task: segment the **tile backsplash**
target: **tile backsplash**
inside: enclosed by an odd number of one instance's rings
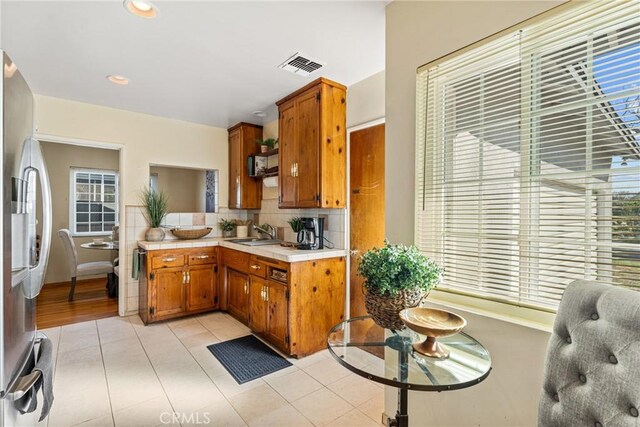
[[[204,226],[212,227],[212,232],[206,237],[221,237],[222,233],[217,226],[220,219],[250,219],[259,224],[267,223],[276,228],[284,231],[284,240],[296,242],[296,235],[291,229],[287,221],[293,217],[313,217],[317,216],[325,218],[325,236],[337,249],[344,249],[346,244],[346,237],[345,230],[347,217],[345,209],[278,209],[278,188],[270,188],[264,187],[263,198],[260,210],[231,210],[227,208],[221,208],[215,213],[169,213],[162,225],[168,228],[179,226],[181,228],[200,228]],[[131,277],[132,255],[138,240],[144,240],[148,225],[143,215],[141,206],[128,205],[125,209],[126,221],[126,231],[120,235],[126,237],[126,254],[120,264],[120,280],[124,281],[125,286],[123,292],[126,304],[125,314],[129,315],[138,311],[138,281]],[[165,240],[177,239],[171,232],[167,230]]]

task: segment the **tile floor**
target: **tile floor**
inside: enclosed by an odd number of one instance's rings
[[[109,318],[48,329],[44,331],[55,343],[54,380],[55,401],[49,417],[42,423],[52,427],[75,426],[156,426],[160,425],[275,426],[379,426],[383,410],[384,390],[382,385],[372,383],[350,372],[333,360],[326,350],[299,360],[292,359],[293,366],[239,386],[205,346],[248,334],[250,330],[225,313],[211,313],[144,327],[138,316]],[[362,363],[378,363],[379,359],[364,353]]]

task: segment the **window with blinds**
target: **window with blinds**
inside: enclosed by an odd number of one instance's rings
[[[560,14],[419,70],[417,78],[416,181],[416,245],[446,269],[440,289],[468,293],[525,306],[555,309],[566,285],[576,279],[596,280],[640,290],[640,16],[637,2],[621,1],[617,2],[586,2]]]

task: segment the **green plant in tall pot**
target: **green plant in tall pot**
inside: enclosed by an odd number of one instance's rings
[[[145,234],[145,240],[150,241],[162,241],[165,237],[165,232],[161,225],[168,212],[168,198],[166,194],[159,190],[153,190],[149,188],[145,188],[140,195],[140,200],[143,206],[143,214],[150,227]]]
[[[444,269],[421,253],[416,246],[392,245],[386,240],[383,247],[371,249],[362,255],[358,267],[358,272],[365,280],[363,285],[365,289],[365,304],[367,311],[378,325],[390,329],[403,329],[404,325],[399,316],[399,312],[405,308],[416,307],[440,281]]]

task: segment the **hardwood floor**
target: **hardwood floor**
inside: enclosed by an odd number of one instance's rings
[[[41,329],[115,316],[118,316],[118,298],[108,298],[105,287],[106,283],[106,278],[77,281],[74,302],[68,302],[68,295],[70,287],[70,282],[45,284],[40,294],[37,298],[37,328]]]

